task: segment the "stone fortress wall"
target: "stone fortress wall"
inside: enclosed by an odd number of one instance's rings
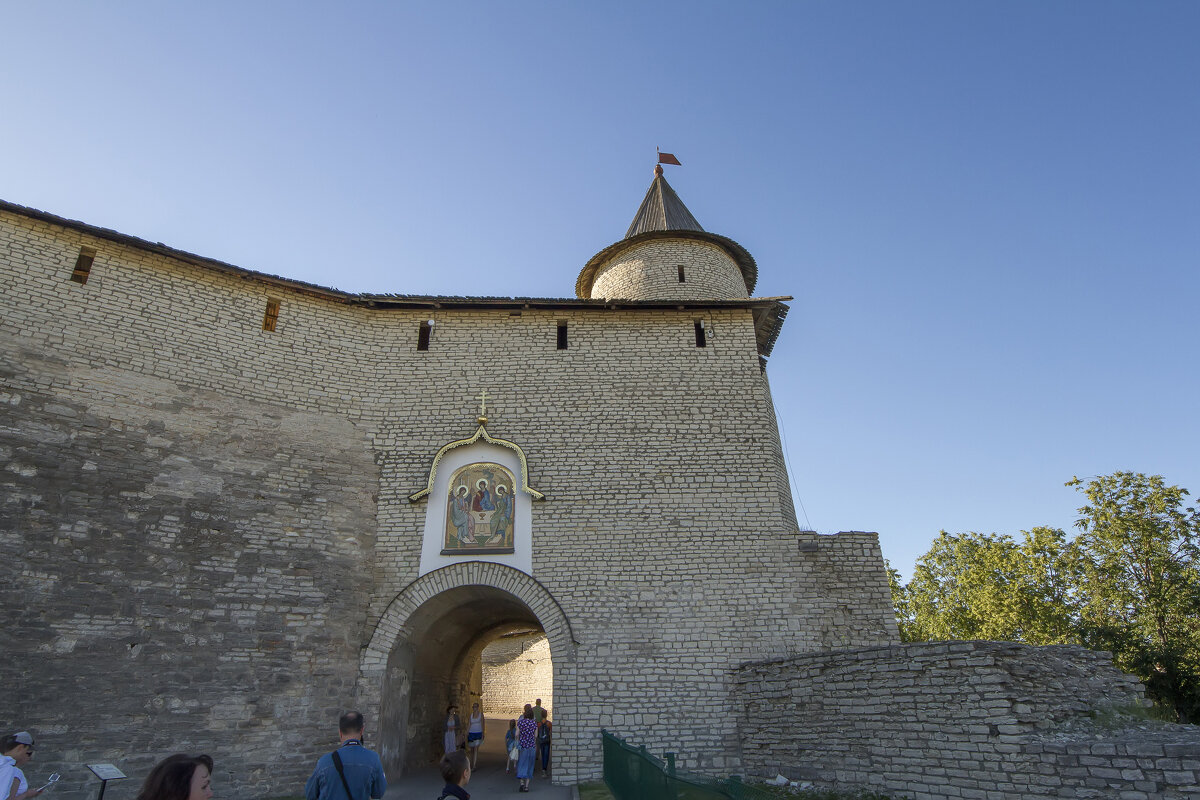
[[[131,797],[152,762],[176,750],[212,753],[221,795],[253,798],[296,794],[317,758],[332,746],[339,711],[356,704],[368,715],[368,743],[408,748],[407,764],[435,754],[438,718],[449,700],[467,706],[478,695],[488,643],[541,624],[551,647],[558,782],[597,778],[602,727],[656,752],[676,751],[681,768],[718,772],[810,769],[825,782],[870,782],[877,773],[920,796],[1007,796],[969,787],[957,795],[936,788],[978,779],[975,764],[1007,758],[1006,783],[1056,770],[1087,770],[1077,796],[1113,771],[1142,770],[1143,782],[1172,782],[1196,766],[1187,742],[1070,741],[1021,739],[1027,721],[1055,717],[1054,691],[1106,700],[1092,685],[1130,687],[1082,654],[1031,657],[1007,651],[899,647],[877,535],[853,531],[825,537],[797,529],[752,310],[739,305],[641,308],[620,303],[438,303],[379,310],[332,291],[282,282],[76,224],[0,208],[0,546],[0,602],[11,611],[0,631],[0,703],[12,728],[31,728],[39,737],[38,768],[65,774],[55,793],[72,800],[95,795],[83,763],[114,761],[136,778],[109,789],[114,800]],[[468,560],[419,576],[427,501],[411,502],[440,446],[470,434],[486,387],[490,433],[519,444],[529,459],[529,483],[547,496],[534,504],[531,573]],[[68,280],[81,246],[97,251],[87,284]],[[388,709],[393,696],[422,696],[427,708]],[[1057,677],[1077,661],[1101,683]],[[275,331],[262,329],[269,298],[280,302]],[[416,349],[420,323],[435,320],[428,350]],[[717,334],[697,348],[697,319]],[[561,324],[568,326],[568,349],[555,347]],[[670,267],[678,254],[662,250],[655,258]]]
[[[1143,702],[1143,689],[1137,679],[1114,668],[1108,655],[1071,646],[1037,647],[1001,642],[941,642],[831,651],[745,665],[737,671],[737,696],[742,715],[742,760],[748,774],[771,778],[778,774],[824,787],[864,789],[913,800],[957,800],[961,798],[1118,798],[1125,800],[1200,797],[1200,731],[1194,726],[1129,721]]]
[[[720,335],[702,349],[694,345],[695,309],[562,308],[374,310],[313,290],[288,286],[28,215],[4,210],[0,215],[0,393],[0,541],[12,556],[0,563],[0,594],[19,614],[0,630],[0,702],[14,725],[38,730],[40,765],[68,776],[56,791],[69,799],[89,794],[77,774],[81,762],[117,761],[135,776],[168,751],[203,750],[217,757],[217,780],[231,796],[265,796],[292,793],[335,738],[335,715],[362,696],[369,720],[379,718],[376,696],[358,684],[360,651],[395,598],[416,580],[426,506],[406,499],[425,483],[431,457],[443,444],[470,434],[481,387],[489,390],[490,432],[520,444],[530,458],[530,482],[548,498],[534,505],[533,578],[561,609],[572,629],[570,668],[554,674],[560,781],[598,776],[600,727],[685,753],[681,767],[726,770],[736,767],[725,745],[737,730],[727,702],[737,664],[832,646],[867,646],[896,640],[878,546],[874,535],[823,537],[824,552],[805,552],[791,516],[772,412],[749,309],[713,306],[702,316]],[[86,285],[68,280],[81,245],[98,251]],[[419,324],[436,319],[428,352],[415,349]],[[281,300],[276,331],[261,327],[271,297]],[[569,325],[570,347],[556,350],[556,326]],[[862,560],[852,570],[838,560],[841,550]]]

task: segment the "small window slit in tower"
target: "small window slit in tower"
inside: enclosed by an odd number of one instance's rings
[[[695,328],[695,339],[696,347],[702,348],[707,346],[707,337],[703,321],[699,320],[694,322]]]
[[[97,252],[95,249],[88,247],[81,247],[77,260],[70,278],[71,281],[86,285]]]
[[[678,283],[685,283],[685,273],[683,264],[677,267],[678,273]]]
[[[421,321],[418,334],[417,351],[427,351],[429,347],[430,338],[432,327],[429,321]]]
[[[275,331],[278,319],[281,301],[277,298],[268,297],[262,325],[262,330],[271,332]]]
[[[557,349],[562,350],[568,349],[568,341],[567,322],[563,321],[558,321],[557,326]]]

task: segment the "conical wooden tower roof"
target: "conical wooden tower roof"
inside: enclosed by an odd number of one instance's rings
[[[757,264],[748,251],[732,239],[705,231],[664,178],[662,167],[656,164],[653,181],[623,239],[609,246],[592,257],[581,271],[576,284],[576,295],[581,298],[590,298],[593,282],[600,267],[617,254],[643,241],[651,239],[688,239],[705,241],[723,248],[737,265],[747,286],[747,293],[752,295],[757,279]]]
[[[681,230],[705,231],[666,180],[661,166],[656,166],[654,179],[624,237],[628,239],[640,234],[652,231]]]

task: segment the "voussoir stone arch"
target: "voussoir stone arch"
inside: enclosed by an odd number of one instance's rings
[[[559,604],[545,587],[529,575],[506,565],[491,562],[469,561],[446,566],[420,577],[405,587],[389,605],[383,614],[362,654],[359,672],[364,679],[384,672],[390,654],[396,643],[409,635],[408,624],[414,612],[430,599],[446,591],[469,586],[487,586],[507,592],[522,601],[537,617],[549,642],[552,659],[557,663],[568,663],[574,660],[575,640],[569,620]]]

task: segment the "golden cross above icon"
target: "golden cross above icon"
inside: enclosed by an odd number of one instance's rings
[[[480,408],[479,417],[486,417],[486,399],[489,396],[485,388],[476,398],[480,400]]]

